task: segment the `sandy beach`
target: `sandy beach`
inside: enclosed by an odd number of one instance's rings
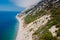
[[[24,35],[23,31],[24,27],[23,26],[24,21],[24,17],[28,15],[28,14],[25,15],[21,17],[18,17],[19,14],[17,14],[16,17],[19,22],[18,30],[16,38],[16,40],[24,40],[24,36],[23,33]]]
[[[21,17],[20,19],[17,15],[16,17],[19,22],[18,32],[16,38],[16,40],[23,40],[21,39],[22,35],[22,32],[21,32],[23,28],[23,21]]]

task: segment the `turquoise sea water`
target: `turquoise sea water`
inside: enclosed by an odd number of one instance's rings
[[[18,21],[16,18],[16,16],[18,12],[9,12],[5,11],[7,12],[0,12],[0,40],[15,40],[16,34],[16,32]]]

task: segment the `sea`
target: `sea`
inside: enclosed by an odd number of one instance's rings
[[[15,40],[17,32],[18,26],[18,20],[16,19],[16,15],[21,12],[13,12],[9,11],[11,12],[7,11],[1,11],[0,14],[0,40]]]

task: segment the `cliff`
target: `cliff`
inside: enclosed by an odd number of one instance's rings
[[[20,14],[19,14],[16,16],[19,22],[19,27],[16,40],[57,40],[57,36],[58,38],[60,36],[59,32],[60,34],[59,30],[60,32],[60,22],[59,24],[60,20],[60,11],[59,13],[60,9],[60,0],[43,0],[41,1],[36,5],[34,7],[29,9],[25,11]],[[58,19],[57,20],[57,18],[58,18]]]

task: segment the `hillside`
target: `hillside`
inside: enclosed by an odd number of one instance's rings
[[[21,26],[20,30],[21,28],[20,33],[21,34],[23,35],[20,35],[24,37],[20,39],[25,40],[60,40],[60,0],[43,0],[41,1],[37,4],[37,5],[32,8],[27,10],[21,14],[17,15],[18,19],[20,22],[20,28]],[[21,23],[21,22],[22,22],[23,23]],[[22,27],[21,25],[22,24]]]
[[[60,37],[60,6],[56,7],[58,8],[54,8],[50,10],[51,18],[51,19],[45,26],[44,24],[44,28],[43,26],[41,30],[40,27],[33,35],[33,36],[37,36],[39,40],[57,40],[57,37]],[[50,28],[54,26],[54,24],[57,29],[58,27],[58,30],[55,30],[55,31],[57,35],[53,37],[52,34],[49,30]],[[43,33],[40,34],[40,33],[43,29],[44,30]],[[54,31],[54,28],[53,29]],[[52,31],[52,30],[51,29],[51,31]]]

